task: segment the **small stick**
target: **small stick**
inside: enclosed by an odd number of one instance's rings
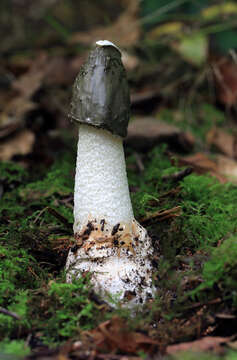
[[[170,175],[166,175],[162,176],[162,180],[165,181],[170,180],[175,182],[179,182],[180,181],[185,177],[189,175],[193,172],[193,168],[189,167],[185,169],[178,172],[174,173]]]
[[[7,310],[7,309],[0,307],[0,313],[1,313],[5,315],[11,316],[13,318],[17,320],[20,320],[21,319],[19,315],[13,312]]]
[[[61,222],[69,228],[71,229],[71,224],[69,223],[67,219],[54,209],[49,207],[47,207],[47,211]]]
[[[46,207],[44,208],[40,211],[36,217],[33,222],[34,224],[37,223],[37,222],[41,216],[48,208],[49,207]]]
[[[192,304],[184,308],[185,311],[190,310],[204,306],[209,305],[218,304],[222,302],[223,300],[221,298],[217,298],[212,300],[211,300],[204,303],[199,302],[197,303]]]
[[[178,206],[171,209],[166,210],[162,211],[157,211],[148,216],[144,217],[140,220],[141,224],[145,224],[148,223],[153,220],[158,218],[159,221],[162,221],[172,217],[177,217],[181,215],[181,212],[182,210],[180,206]]]
[[[136,162],[136,164],[140,173],[144,172],[144,165],[142,161],[141,156],[137,153],[135,151],[134,155]]]

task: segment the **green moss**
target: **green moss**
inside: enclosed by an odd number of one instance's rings
[[[74,162],[71,157],[65,157],[55,163],[44,175],[40,174],[33,182],[30,172],[14,170],[5,165],[4,192],[0,206],[1,223],[0,228],[0,306],[18,314],[20,321],[4,314],[0,314],[0,340],[8,347],[14,339],[21,345],[29,333],[40,334],[40,340],[51,345],[78,336],[82,330],[90,329],[100,322],[112,316],[113,312],[103,312],[93,299],[89,278],[81,278],[68,285],[61,273],[64,268],[67,244],[61,252],[57,249],[63,239],[67,241],[71,238],[73,221],[72,204]],[[226,298],[231,306],[236,306],[236,247],[235,243],[237,224],[234,205],[237,201],[237,187],[231,184],[220,184],[209,176],[190,175],[178,183],[168,180],[164,181],[162,177],[172,174],[180,169],[176,166],[176,160],[167,156],[165,147],[161,146],[154,149],[144,157],[145,171],[138,176],[135,166],[135,158],[131,155],[128,159],[128,174],[135,215],[138,220],[150,214],[180,206],[182,213],[177,217],[161,221],[157,218],[146,225],[162,255],[157,262],[157,280],[158,285],[157,296],[152,308],[131,320],[131,327],[143,329],[151,322],[164,318],[164,332],[170,334],[177,340],[192,338],[196,324],[191,329],[187,328],[184,332],[170,329],[172,319],[185,313],[184,305],[191,304],[198,296],[200,301],[222,296],[224,303]],[[48,208],[54,209],[69,223],[70,227],[49,212]],[[128,310],[117,310],[118,315],[126,318],[130,315]],[[184,288],[183,277],[190,279],[190,286]],[[201,260],[196,261],[196,254],[200,254]],[[159,332],[163,325],[159,324]],[[179,271],[183,266],[185,270]]]
[[[42,196],[47,199],[56,194],[61,196],[68,195],[72,190],[74,181],[73,176],[73,172],[71,160],[67,155],[62,159],[56,161],[43,179],[29,184],[22,189],[21,190],[20,194],[24,200],[34,199],[36,200],[42,197]]]
[[[165,154],[166,146],[157,147],[151,151],[145,164],[145,170],[142,176],[128,170],[128,174],[129,184],[136,189],[136,192],[132,192],[131,195],[135,217],[139,218],[140,217],[146,215],[150,212],[160,208],[165,209],[170,207],[170,203],[161,201],[160,198],[166,192],[173,187],[172,182],[166,181],[167,182],[162,181],[162,176],[174,173],[179,169],[176,166],[172,165],[170,160]],[[134,161],[133,157],[128,158],[128,164]]]
[[[216,245],[217,241],[222,239],[225,236],[236,233],[237,227],[237,219],[235,213],[235,203],[237,200],[237,187],[230,184],[223,185],[218,183],[212,177],[192,175],[183,180],[181,185],[182,187],[181,191],[183,215],[179,222],[185,237],[188,236],[188,242],[191,248],[193,249],[192,242],[196,249],[200,247],[205,248],[211,245]]]
[[[235,207],[237,200],[237,187],[231,184],[220,184],[214,178],[207,175],[203,176],[193,174],[183,179],[179,184],[175,184],[171,181],[162,181],[163,175],[172,174],[180,169],[173,165],[165,154],[165,148],[159,147],[152,151],[146,164],[143,176],[135,176],[129,172],[129,178],[133,187],[137,189],[136,193],[132,193],[132,198],[135,214],[137,218],[170,208],[178,206],[182,207],[182,215],[178,217],[173,225],[176,231],[169,231],[173,245],[172,247],[176,246],[176,252],[184,251],[186,247],[193,251],[203,248],[207,250],[209,246],[214,246],[221,239],[226,236],[236,233],[237,227],[237,221]],[[160,234],[164,233],[165,241],[167,241],[167,229],[164,223],[161,224],[157,221],[156,227]],[[169,191],[175,188],[174,186],[178,187],[176,193],[169,195]]]
[[[31,303],[34,309],[37,302],[42,312],[36,316],[32,321],[32,326],[43,332],[42,338],[44,342],[52,344],[61,340],[74,337],[76,335],[78,335],[79,331],[91,329],[100,319],[99,309],[90,298],[91,290],[91,286],[89,280],[89,276],[72,281],[72,283],[65,283],[65,279],[60,278],[50,281],[48,285],[43,289],[39,295],[38,291],[32,298]],[[31,316],[35,316],[34,315],[30,309]]]
[[[7,162],[0,162],[0,177],[1,181],[8,185],[10,185],[17,182],[18,183],[22,182],[24,178],[26,178],[27,173],[26,173],[25,169],[24,169],[20,166],[19,165],[9,161]]]
[[[30,329],[30,322],[28,318],[27,320],[28,300],[28,292],[23,290],[16,290],[14,295],[11,299],[11,304],[7,307],[9,311],[18,315],[19,316],[19,320],[12,317],[8,315],[2,314],[0,314],[0,334],[1,338],[8,336],[16,336],[15,331],[17,327],[19,332],[20,333],[24,332]]]
[[[234,307],[237,307],[237,237],[235,236],[224,240],[222,244],[218,247],[213,249],[211,253],[211,258],[204,264],[202,272],[202,276],[203,280],[202,284],[197,287],[192,293],[192,295],[202,295],[203,291],[212,290],[212,296],[221,291],[222,297],[228,299],[232,299]]]
[[[22,359],[22,358],[30,353],[30,349],[25,343],[23,340],[16,340],[8,341],[10,340],[6,338],[5,340],[0,342],[0,358],[4,360],[11,360]],[[11,355],[14,355],[14,357],[9,356]]]

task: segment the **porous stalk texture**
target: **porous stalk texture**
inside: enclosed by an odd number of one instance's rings
[[[105,130],[86,125],[80,125],[75,183],[74,202],[74,233],[80,230],[88,221],[88,217],[104,219],[113,226],[119,222],[131,222],[134,217],[129,193],[124,155],[122,140],[120,137],[113,135]]]
[[[74,226],[75,244],[69,252],[66,266],[67,272],[67,281],[71,281],[73,276],[78,277],[84,272],[90,272],[93,286],[95,291],[102,295],[105,301],[113,305],[111,297],[132,308],[135,304],[143,304],[147,299],[151,298],[153,293],[151,256],[153,252],[150,239],[146,231],[134,218],[128,187],[122,139],[106,131],[81,124],[79,132],[78,152],[75,185],[74,208],[74,215],[75,219]]]

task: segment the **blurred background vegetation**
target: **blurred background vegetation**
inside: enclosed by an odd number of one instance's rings
[[[70,96],[70,87],[88,51],[94,42],[99,39],[108,39],[115,42],[123,51],[123,58],[128,74],[132,95],[132,104],[139,112],[150,113],[157,111],[164,106],[169,108],[174,106],[187,111],[186,118],[194,115],[192,106],[201,102],[213,104],[222,110],[230,111],[231,117],[236,110],[237,88],[237,7],[237,1],[209,0],[122,0],[107,1],[40,0],[36,2],[28,0],[2,0],[0,4],[0,13],[1,29],[0,88],[8,93],[0,97],[0,127],[9,123],[9,108],[5,108],[6,100],[11,100],[16,93],[27,93],[27,104],[25,112],[10,114],[18,119],[30,111],[32,120],[32,106],[36,115],[40,104],[41,114],[52,116],[59,127],[65,122],[60,117],[65,117]],[[57,119],[45,102],[45,98],[51,101],[55,94],[51,90],[56,87],[57,99]],[[23,85],[22,75],[33,74],[27,80]],[[25,90],[26,85],[32,90]],[[42,95],[47,91],[47,97]]]

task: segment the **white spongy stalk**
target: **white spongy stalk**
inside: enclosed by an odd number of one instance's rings
[[[120,137],[116,136],[105,130],[86,125],[80,125],[75,183],[74,202],[74,233],[78,232],[88,221],[88,219],[106,219],[107,223],[113,226],[119,222],[130,223],[134,217],[129,193],[123,147],[122,140]]]

